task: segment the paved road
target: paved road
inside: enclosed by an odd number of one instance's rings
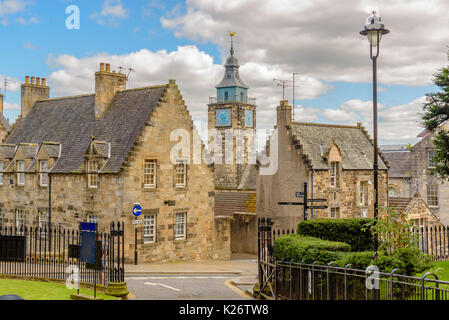
[[[137,300],[246,300],[251,298],[245,297],[239,294],[226,285],[225,281],[238,278],[236,275],[179,275],[140,275],[128,275],[124,278],[128,285],[128,288]]]

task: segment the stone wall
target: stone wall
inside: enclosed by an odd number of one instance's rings
[[[330,207],[340,208],[340,218],[362,218],[362,211],[367,212],[367,217],[374,217],[374,179],[373,172],[369,170],[340,170],[340,184],[335,187],[330,187],[330,171],[314,171],[313,192],[314,198],[321,199],[328,199],[329,209],[321,210],[313,210],[313,214],[314,218],[330,218]],[[387,171],[379,171],[379,207],[383,208],[387,207]],[[368,182],[368,190],[366,194],[368,197],[366,204],[360,204],[360,188],[361,182]]]
[[[427,203],[427,185],[432,184],[437,184],[439,192],[439,207],[434,207],[430,206],[433,212],[439,217],[441,222],[445,225],[449,224],[449,184],[445,183],[442,183],[432,176],[427,164],[427,152],[435,149],[432,142],[433,134],[430,134],[412,147],[412,181],[414,190],[416,190],[416,184],[418,181],[418,191]]]
[[[231,224],[231,246],[232,252],[237,253],[248,253],[257,254],[257,235],[257,216],[234,214]]]
[[[86,221],[88,215],[98,215],[100,231],[108,231],[111,221],[121,221],[125,223],[125,251],[126,263],[133,262],[135,245],[134,234],[136,227],[132,226],[133,217],[131,213],[133,204],[140,203],[144,210],[144,214],[156,214],[156,243],[144,243],[143,225],[137,227],[138,239],[139,262],[154,262],[209,259],[230,259],[230,220],[216,219],[214,213],[214,182],[212,170],[204,163],[187,165],[187,187],[176,189],[174,179],[174,165],[170,160],[170,152],[177,141],[170,142],[171,132],[176,129],[185,129],[193,140],[193,123],[176,85],[174,81],[170,81],[165,94],[131,151],[120,173],[99,174],[99,186],[96,190],[87,188],[87,174],[62,174],[52,175],[52,222],[67,228],[78,228],[79,222]],[[48,209],[48,187],[39,187],[39,176],[36,172],[26,174],[26,185],[22,187],[17,185],[17,174],[13,170],[4,174],[4,185],[0,187],[0,206],[3,210],[3,225],[15,225],[15,209],[24,209],[26,213],[26,225],[37,225],[39,208]],[[144,160],[157,160],[157,186],[153,189],[144,188],[143,178]],[[187,213],[186,239],[178,241],[174,239],[175,215],[180,212]],[[193,152],[193,143],[191,143],[191,155]]]

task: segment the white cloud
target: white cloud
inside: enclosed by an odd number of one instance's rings
[[[165,50],[155,52],[145,49],[127,54],[121,55],[98,54],[91,57],[78,58],[73,56],[65,55],[56,56],[50,55],[47,60],[47,65],[56,70],[47,78],[54,95],[59,96],[80,94],[94,92],[93,73],[98,70],[100,62],[110,62],[113,70],[122,65],[125,69],[132,68],[136,71],[130,75],[129,87],[138,87],[164,83],[171,79],[176,79],[191,113],[194,119],[200,121],[207,121],[207,106],[209,97],[216,95],[215,85],[219,83],[224,75],[224,67],[220,64],[215,64],[212,56],[201,51],[195,46],[179,46],[176,51],[169,52]],[[259,128],[272,128],[275,123],[276,114],[275,109],[282,97],[282,88],[278,88],[273,82],[273,78],[284,78],[289,76],[288,72],[278,67],[265,64],[243,63],[240,72],[242,78],[251,88],[249,92],[251,97],[257,97],[257,120]],[[304,83],[304,89],[297,92],[298,99],[313,99],[329,90],[330,86],[317,79],[304,76],[298,80],[299,84]],[[307,113],[313,114],[308,108]],[[309,120],[316,119],[312,116]],[[300,113],[302,107],[298,107]],[[289,97],[291,92],[289,87]]]
[[[378,136],[380,144],[412,143],[417,141],[417,134],[423,130],[419,123],[423,105],[426,97],[421,97],[406,104],[402,105],[388,107],[382,104],[378,104]],[[373,130],[373,101],[363,101],[356,99],[346,101],[340,105],[338,109],[325,109],[320,112],[328,122],[343,122],[354,125],[357,122],[361,122],[372,136]]]
[[[89,18],[94,19],[100,24],[105,24],[115,26],[119,25],[118,24],[115,19],[127,19],[129,16],[128,11],[122,6],[121,0],[107,0],[103,3],[101,12],[92,14]]]
[[[21,0],[3,0],[5,1],[0,1],[0,17],[3,17],[7,15],[11,15],[20,12],[24,10],[27,4],[25,1]]]
[[[4,104],[4,110],[20,110],[20,105],[19,105],[15,103],[10,103],[5,101]]]
[[[35,46],[31,43],[28,42],[24,44],[24,47],[30,50],[34,50],[33,51],[37,49],[36,46]]]
[[[18,79],[12,78],[2,74],[0,74],[0,83],[1,93],[3,93],[4,87],[4,80],[7,79],[7,92],[15,92],[19,91],[21,83]]]
[[[244,1],[230,0],[189,0],[186,12],[161,18],[161,22],[164,27],[173,30],[177,37],[186,37],[190,39],[215,43],[224,48],[228,47],[227,30],[237,31],[236,45],[239,56],[243,61],[278,66],[284,70],[305,72],[314,78],[332,81],[371,82],[371,67],[368,41],[358,34],[371,10],[375,9],[382,15],[384,23],[392,32],[382,40],[381,55],[379,61],[379,81],[388,84],[419,85],[429,84],[435,71],[447,62],[446,47],[449,36],[449,20],[444,13],[449,11],[449,2],[444,0],[352,0],[335,2],[330,0],[264,0],[248,0]]]

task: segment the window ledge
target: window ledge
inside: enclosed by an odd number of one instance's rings
[[[154,192],[158,191],[157,187],[144,187],[143,190],[145,192]]]
[[[174,243],[178,244],[179,242],[179,244],[184,243],[188,242],[187,241],[187,239],[182,239],[184,240],[174,240]]]
[[[186,187],[175,187],[175,191],[188,191],[188,188]]]
[[[144,245],[144,249],[145,248],[155,247],[159,245],[161,243],[155,242],[150,242],[142,244]]]

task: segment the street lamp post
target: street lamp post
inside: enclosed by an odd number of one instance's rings
[[[377,120],[377,59],[379,55],[379,49],[382,36],[388,34],[389,32],[381,22],[381,18],[376,16],[376,12],[373,11],[371,16],[369,16],[363,29],[360,33],[361,35],[366,36],[370,44],[370,57],[373,63],[373,114],[374,136],[374,164],[373,168],[374,172],[374,194],[375,198],[374,205],[374,217],[377,224],[378,214],[378,143]],[[375,250],[377,255],[378,247],[378,239],[376,236],[375,241]],[[376,48],[376,54],[373,56],[373,48]]]

